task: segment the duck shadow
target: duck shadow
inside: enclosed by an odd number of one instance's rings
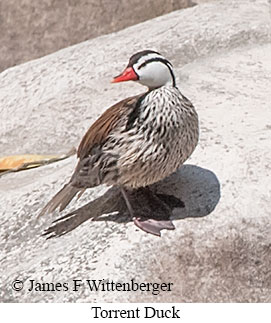
[[[208,215],[214,210],[220,199],[220,184],[217,177],[212,171],[193,165],[183,165],[180,169],[164,180],[154,184],[149,187],[152,194],[158,197],[163,201],[161,205],[148,197],[149,194],[145,194],[143,190],[134,191],[130,198],[132,198],[132,204],[135,208],[136,214],[142,215],[146,218],[150,217],[154,213],[161,218],[164,212],[167,219],[178,220],[190,217],[203,217]],[[118,187],[112,187],[103,195],[85,205],[66,215],[55,220],[52,224],[43,234],[48,239],[61,236],[73,230],[83,223],[88,220],[97,221],[113,221],[119,223],[127,223],[132,221],[132,218],[128,211],[124,200]]]

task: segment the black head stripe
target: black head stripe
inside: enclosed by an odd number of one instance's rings
[[[142,63],[138,68],[139,69],[140,69],[145,66],[149,63],[157,61],[159,62],[159,61],[168,66],[172,67],[171,63],[167,60],[161,57],[153,57],[155,58],[151,58]]]
[[[156,54],[161,56],[158,52],[151,50],[143,50],[145,51],[141,51],[137,53],[132,56],[131,57],[129,61],[128,67],[130,67],[137,63],[141,57],[151,54]]]

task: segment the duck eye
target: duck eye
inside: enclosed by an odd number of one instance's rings
[[[141,64],[138,68],[139,71],[142,67],[146,66],[148,61],[145,61],[145,62]]]

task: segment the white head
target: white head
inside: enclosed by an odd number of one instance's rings
[[[141,84],[146,86],[150,89],[158,88],[165,85],[169,85],[176,86],[174,74],[172,64],[168,60],[158,53],[154,51],[150,50],[145,50],[135,54],[131,57],[127,66],[123,73],[113,79],[113,83],[121,82],[130,80],[137,81]]]

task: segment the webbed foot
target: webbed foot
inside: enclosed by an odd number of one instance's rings
[[[175,226],[170,218],[172,216],[172,212],[173,208],[178,207],[184,207],[184,203],[180,200],[174,196],[170,195],[162,194],[156,194],[152,192],[149,188],[141,188],[137,190],[129,191],[123,191],[124,189],[122,187],[122,192],[129,211],[133,219],[135,225],[142,230],[146,232],[157,236],[161,236],[161,231],[165,229],[166,230],[174,230]]]

